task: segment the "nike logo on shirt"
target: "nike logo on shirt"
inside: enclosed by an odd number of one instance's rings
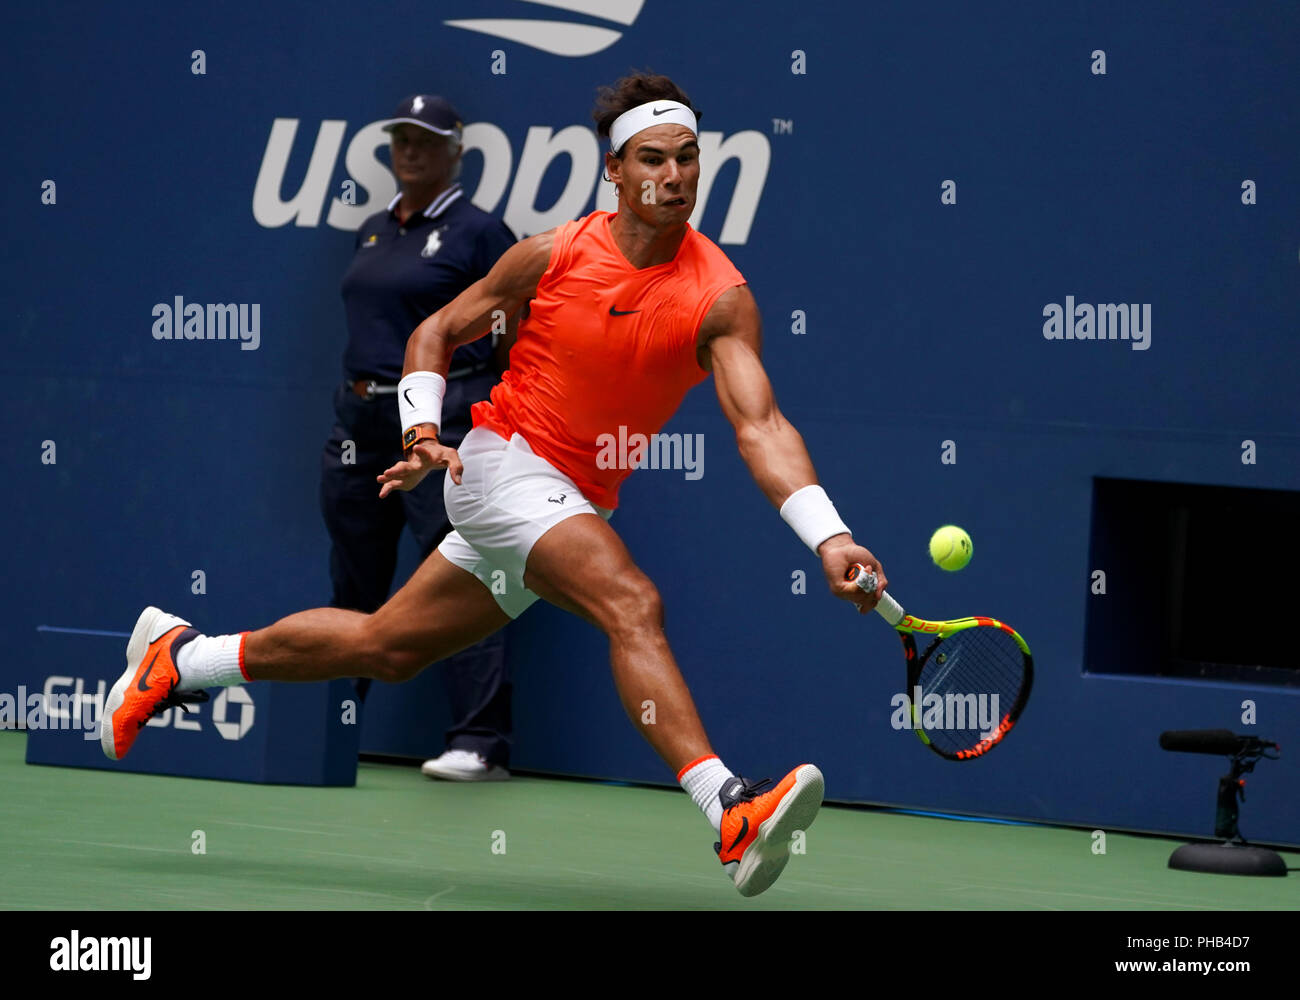
[[[609,315],[614,316],[623,316],[638,313],[642,310],[621,311],[612,305],[609,310]]]

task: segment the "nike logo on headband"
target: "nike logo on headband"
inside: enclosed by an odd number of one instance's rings
[[[666,113],[673,110],[673,107],[662,109],[652,109],[652,115],[657,116],[661,114]]]

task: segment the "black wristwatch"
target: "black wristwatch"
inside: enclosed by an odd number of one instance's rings
[[[415,445],[424,440],[437,441],[437,434],[422,425],[418,425],[403,432],[402,443],[404,455],[408,460]]]

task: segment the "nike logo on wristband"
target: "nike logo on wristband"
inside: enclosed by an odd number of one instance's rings
[[[409,395],[410,389],[408,388],[403,391],[403,395],[406,401],[409,405],[413,407],[416,405],[410,400]]]

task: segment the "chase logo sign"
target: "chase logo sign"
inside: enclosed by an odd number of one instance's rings
[[[248,734],[255,721],[255,705],[251,696],[242,686],[224,687],[211,703],[212,722],[218,734],[225,740],[238,741]],[[168,708],[148,721],[147,725],[153,727],[170,727],[181,730],[200,731],[204,728],[199,711],[184,712],[179,708]]]

